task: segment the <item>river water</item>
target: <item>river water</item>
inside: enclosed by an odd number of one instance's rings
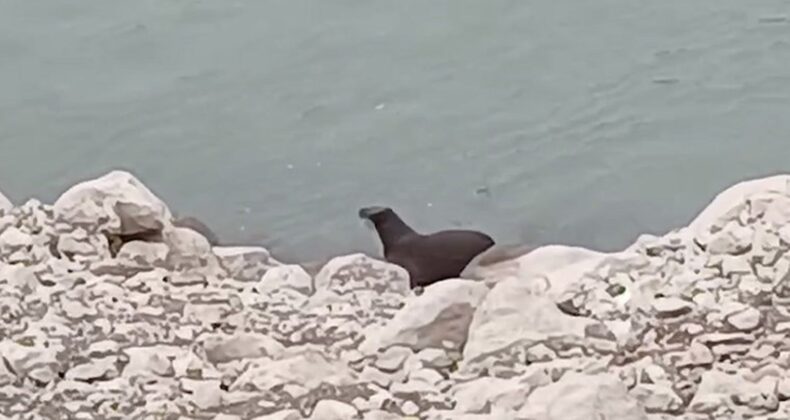
[[[18,203],[33,195],[49,202],[70,185],[115,168],[130,169],[177,212],[199,216],[229,242],[265,244],[283,258],[307,260],[356,251],[376,252],[379,244],[355,216],[360,205],[391,205],[416,229],[427,231],[456,226],[483,229],[501,242],[567,243],[609,250],[625,247],[641,232],[660,233],[687,223],[717,192],[739,180],[790,170],[790,2],[785,0],[669,0],[659,1],[373,0],[152,0],[120,1],[0,0],[0,189]]]

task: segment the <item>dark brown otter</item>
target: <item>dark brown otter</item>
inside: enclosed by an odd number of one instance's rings
[[[403,267],[409,273],[411,288],[424,287],[442,280],[458,277],[470,261],[479,254],[493,246],[495,242],[491,237],[481,232],[469,230],[444,230],[428,234],[420,234],[407,225],[390,207],[364,207],[359,210],[359,217],[373,223],[382,244],[384,258],[389,262]]]

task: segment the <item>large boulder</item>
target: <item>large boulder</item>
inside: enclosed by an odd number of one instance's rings
[[[428,348],[442,348],[451,347],[460,350],[466,342],[470,322],[477,307],[489,291],[484,284],[470,280],[450,279],[432,285],[426,288],[422,294],[413,298],[383,327],[373,327],[367,338],[360,346],[360,351],[369,353],[396,345],[408,346],[417,351]]]
[[[465,362],[474,362],[483,357],[518,343],[526,345],[538,343],[549,339],[570,336],[584,338],[586,326],[592,325],[595,321],[585,318],[570,316],[560,311],[554,301],[542,292],[545,287],[520,278],[510,278],[499,283],[489,292],[475,313],[470,326],[468,339],[464,351]]]
[[[96,179],[83,182],[70,188],[60,196],[54,204],[54,211],[62,221],[75,225],[94,226],[98,224],[101,230],[109,234],[128,236],[153,232],[160,232],[171,223],[172,215],[166,204],[130,173],[116,170]]]

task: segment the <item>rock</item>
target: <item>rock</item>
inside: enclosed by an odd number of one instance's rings
[[[696,340],[693,340],[688,349],[677,363],[677,368],[690,367],[709,366],[713,364],[714,360],[714,356],[710,349],[705,345]]]
[[[0,193],[0,213],[4,214],[10,212],[14,207],[13,203],[1,192]]]
[[[482,377],[471,381],[460,384],[453,389],[453,399],[458,403],[453,410],[463,413],[480,413],[485,411],[489,406],[514,410],[520,409],[526,401],[532,388],[520,382],[507,379],[488,377]]]
[[[624,420],[648,420],[647,415],[639,402],[633,397],[629,395],[627,389],[614,375],[608,374],[591,375],[572,372],[567,372],[559,381],[537,389],[530,394],[525,405],[518,413],[518,418],[527,418],[531,420],[587,420],[591,419]]]
[[[690,312],[693,308],[693,303],[676,297],[661,297],[663,298],[658,298],[653,301],[653,309],[659,318],[670,318],[682,316]]]
[[[70,379],[87,382],[98,381],[105,381],[117,377],[119,373],[116,364],[117,358],[113,356],[108,356],[91,361],[91,362],[76,366],[68,371],[65,375],[66,379]]]
[[[221,363],[225,363],[236,360],[260,358],[265,357],[276,358],[282,354],[284,350],[283,345],[271,338],[265,335],[253,333],[235,333],[234,335],[228,336],[215,334],[207,336],[201,340],[205,349],[208,362],[216,364]]]
[[[463,352],[465,363],[471,363],[488,354],[505,348],[516,342],[527,342],[536,344],[554,338],[568,336],[585,337],[585,328],[595,322],[591,320],[567,315],[559,310],[554,302],[547,297],[533,294],[529,286],[523,281],[515,278],[500,282],[487,295],[475,313],[469,328],[469,337]]]
[[[258,390],[267,390],[290,383],[296,383],[308,389],[317,388],[321,383],[325,383],[337,386],[352,385],[357,381],[357,375],[345,363],[332,359],[321,352],[308,350],[294,355],[284,355],[282,359],[259,364],[254,362],[231,386],[231,390],[253,389]]]
[[[313,293],[312,279],[304,269],[298,265],[281,265],[268,268],[260,281],[256,286],[256,290],[260,293],[269,294],[281,289],[286,288],[293,289],[303,294],[310,295]]]
[[[28,249],[33,246],[33,239],[29,234],[22,232],[19,228],[12,226],[3,231],[0,235],[0,249],[3,253],[5,255],[12,253],[21,249]]]
[[[721,230],[712,235],[707,241],[707,252],[713,255],[730,254],[738,255],[747,251],[751,248],[754,237],[754,231],[748,227],[742,226],[736,222],[730,222]]]
[[[375,327],[366,334],[367,338],[359,347],[364,354],[395,345],[407,346],[417,351],[428,348],[442,348],[445,342],[451,343],[452,348],[461,349],[466,342],[469,325],[476,308],[489,291],[484,284],[469,280],[451,279],[428,286],[421,295],[409,300],[406,304],[384,328]]]
[[[688,407],[687,411],[699,413],[711,413],[721,409],[735,405],[745,406],[757,413],[771,412],[776,410],[778,406],[778,397],[776,393],[778,378],[765,377],[757,383],[749,381],[744,375],[737,373],[727,373],[714,370],[710,370],[703,373],[698,389]]]
[[[181,388],[189,394],[188,397],[194,405],[201,409],[208,409],[220,406],[222,403],[222,392],[220,388],[221,383],[220,380],[198,380],[183,378],[180,380]]]
[[[128,356],[128,362],[123,372],[125,377],[131,377],[141,375],[173,376],[175,373],[171,362],[167,357],[170,352],[164,351],[161,347],[155,346],[150,346],[146,347],[132,347],[122,350]]]
[[[171,222],[172,214],[165,204],[134,176],[127,172],[116,170],[96,179],[80,183],[70,188],[57,199],[53,206],[55,212],[61,220],[74,225],[99,226],[101,231],[119,235],[132,235],[150,232],[160,232]]]
[[[727,324],[739,331],[749,332],[758,328],[761,324],[761,316],[760,311],[751,307],[747,308],[729,315],[725,319]]]
[[[719,193],[703,211],[698,214],[688,226],[689,231],[700,232],[717,223],[721,223],[719,219],[731,220],[726,217],[735,210],[740,211],[739,206],[747,202],[751,204],[752,210],[756,215],[761,213],[764,218],[768,208],[782,207],[773,205],[777,195],[786,195],[788,182],[790,182],[790,175],[779,175],[769,177],[744,181],[736,184]],[[785,220],[776,217],[772,222],[785,222],[778,224],[783,225],[790,221],[790,216]]]
[[[534,291],[544,294],[552,298],[562,295],[568,287],[608,257],[616,255],[602,253],[579,247],[552,245],[538,248],[514,259],[510,259],[488,265],[483,265],[474,259],[461,274],[462,278],[482,279],[491,287],[504,280],[515,279],[521,279],[526,283],[534,286]],[[485,258],[485,254],[478,257]]]
[[[354,290],[372,290],[379,294],[388,292],[404,296],[410,293],[408,274],[402,267],[373,259],[363,254],[352,254],[331,259],[319,272],[314,278],[314,287],[317,292],[323,290],[331,290],[341,295]]]
[[[297,410],[289,409],[280,411],[270,414],[262,416],[256,417],[251,420],[304,420]]]
[[[171,221],[173,225],[180,228],[188,228],[198,233],[207,239],[211,246],[219,246],[219,238],[207,225],[195,217],[189,216],[180,216],[175,218]]]
[[[348,420],[359,419],[360,417],[357,409],[350,405],[339,401],[329,400],[320,400],[314,409],[312,415],[308,418],[311,420]]]
[[[259,282],[267,271],[282,264],[271,256],[267,249],[260,247],[219,247],[215,246],[213,249],[214,254],[218,257],[221,265],[227,270],[229,277],[241,282]]]
[[[134,264],[142,266],[163,267],[166,265],[167,258],[170,251],[167,245],[163,243],[148,242],[142,241],[131,241],[122,245],[116,257],[119,260],[130,264]]]
[[[405,347],[394,346],[389,348],[379,355],[374,365],[379,369],[385,372],[394,372],[402,368],[405,362],[412,354],[411,350]]]
[[[636,398],[644,407],[647,413],[662,413],[677,414],[682,410],[683,402],[681,398],[667,385],[646,384],[638,384],[635,388],[630,391],[630,395]]]

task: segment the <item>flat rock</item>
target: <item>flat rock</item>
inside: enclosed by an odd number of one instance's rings
[[[692,311],[694,303],[677,297],[660,297],[662,298],[657,298],[652,302],[653,309],[658,317],[663,318],[669,318],[682,316]]]
[[[488,288],[482,283],[470,280],[452,279],[434,284],[426,288],[422,294],[407,301],[405,305],[385,327],[374,327],[374,330],[366,333],[367,338],[360,346],[360,351],[369,353],[395,345],[409,346],[416,351],[428,348],[442,348],[448,342],[456,349],[461,349],[466,341],[469,327],[475,310],[488,292]]]

